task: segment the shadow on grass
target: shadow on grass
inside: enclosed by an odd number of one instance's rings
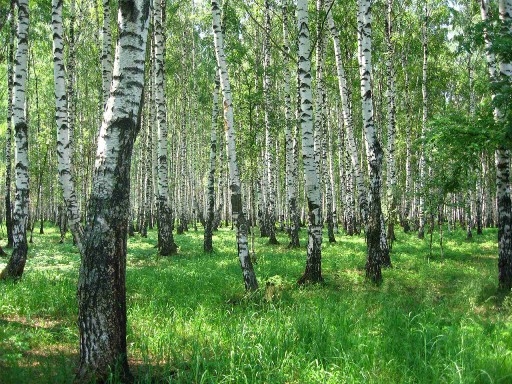
[[[60,343],[49,343],[42,339],[50,337],[55,340],[65,339],[67,328],[58,323],[51,322],[47,325],[36,325],[26,324],[20,321],[0,319],[0,383],[6,384],[15,383],[23,384],[68,383],[72,381],[74,370],[78,360],[78,354],[72,345]]]

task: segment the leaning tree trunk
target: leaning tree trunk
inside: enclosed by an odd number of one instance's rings
[[[211,0],[211,7],[213,19],[212,24],[214,35],[215,50],[223,97],[225,131],[229,173],[229,186],[231,193],[231,199],[232,217],[237,230],[237,236],[238,254],[244,280],[246,290],[257,290],[258,284],[249,253],[248,240],[248,223],[242,208],[243,207],[239,172],[236,154],[236,145],[233,112],[232,97],[229,78],[224,50],[224,42],[221,27],[220,8],[220,4],[218,0]]]
[[[29,181],[28,146],[28,129],[25,108],[28,59],[28,41],[29,11],[28,0],[18,0],[18,43],[15,60],[13,91],[13,121],[15,132],[15,178],[16,190],[13,223],[13,251],[6,267],[0,274],[0,279],[11,278],[16,280],[22,277],[27,257],[28,248],[26,232],[29,212]]]
[[[13,111],[12,100],[13,102],[14,73],[13,69],[14,63],[14,40],[16,32],[15,13],[15,6],[16,0],[11,0],[10,17],[9,25],[10,27],[9,36],[7,79],[8,92],[6,125],[5,162],[6,171],[5,176],[5,185],[6,189],[5,194],[5,212],[7,236],[7,247],[9,248],[13,247],[13,222],[11,197],[12,163],[11,153],[12,139],[12,119]]]
[[[175,244],[172,229],[172,213],[169,206],[168,185],[168,171],[167,140],[168,132],[167,127],[166,106],[165,83],[165,58],[164,54],[165,44],[164,26],[163,28],[166,0],[155,0],[153,3],[153,28],[155,56],[154,61],[155,81],[154,86],[156,110],[156,116],[158,131],[158,249],[161,256],[168,256],[177,252],[177,245]]]
[[[56,105],[57,139],[57,147],[58,173],[59,179],[63,192],[63,196],[66,207],[68,222],[75,241],[80,251],[82,251],[82,245],[83,229],[80,222],[80,213],[71,170],[71,133],[69,129],[65,79],[65,70],[63,57],[64,51],[63,43],[62,39],[63,35],[62,12],[63,0],[52,0],[53,53],[54,69],[54,85]],[[74,87],[73,83],[70,88]]]
[[[307,258],[305,271],[302,277],[298,280],[299,284],[322,282],[321,261],[322,228],[321,213],[321,200],[319,178],[315,161],[313,129],[311,78],[311,63],[310,56],[311,46],[309,28],[308,5],[306,0],[297,0],[298,33],[299,39],[298,55],[299,59],[298,66],[300,101],[300,121],[302,136],[302,154],[304,167],[305,189],[309,212]]]
[[[127,358],[126,327],[127,314],[126,307],[126,260],[128,220],[130,216],[130,166],[134,142],[140,127],[140,117],[144,83],[144,67],[146,55],[146,43],[148,31],[149,0],[124,0],[119,2],[118,24],[120,29],[116,50],[115,61],[110,96],[106,104],[103,121],[100,132],[88,211],[88,220],[84,237],[84,251],[80,268],[78,286],[78,321],[80,332],[80,363],[75,380],[80,383],[93,382],[106,382],[111,374],[119,377],[122,382],[132,381]]]
[[[372,63],[371,62],[371,52],[372,46],[371,35],[372,31],[371,26],[371,4],[370,0],[358,0],[358,37],[359,59],[359,68],[361,83],[361,89],[363,124],[366,143],[366,151],[369,168],[369,211],[366,236],[367,240],[367,253],[366,276],[376,283],[382,281],[381,269],[381,265],[383,261],[381,238],[381,231],[382,230],[381,221],[382,217],[380,192],[381,186],[381,169],[383,157],[383,152],[377,137],[377,133],[374,127],[371,80]]]
[[[219,112],[219,93],[220,81],[217,74],[215,78],[215,85],[213,95],[213,104],[211,122],[210,145],[210,166],[208,175],[207,198],[207,212],[204,233],[204,242],[203,247],[205,252],[213,252],[213,246],[212,240],[213,232],[213,226],[215,210],[215,176],[216,162],[217,140],[217,120]]]
[[[289,0],[284,0],[282,7],[283,21],[283,50],[285,54],[283,58],[284,75],[285,119],[285,123],[286,171],[286,181],[287,203],[289,218],[289,234],[290,242],[288,248],[296,248],[300,247],[299,238],[299,226],[297,200],[297,194],[296,181],[298,177],[297,172],[297,160],[295,154],[295,148],[297,145],[295,132],[292,133],[292,108],[291,101],[289,57],[288,56],[290,52],[288,32],[288,18]]]

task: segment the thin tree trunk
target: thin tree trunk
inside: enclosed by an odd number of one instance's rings
[[[339,91],[342,103],[343,118],[345,123],[349,152],[353,170],[355,174],[359,209],[362,221],[366,223],[368,216],[368,208],[367,191],[363,175],[360,164],[354,132],[354,126],[349,94],[349,89],[345,73],[342,57],[339,34],[333,20],[332,11],[327,13],[327,19],[330,31],[332,36],[336,63]],[[331,9],[331,4],[333,0],[326,1],[326,9]]]
[[[88,220],[84,238],[84,251],[80,268],[78,286],[78,322],[80,330],[80,363],[75,380],[77,383],[106,382],[111,374],[123,382],[132,382],[127,359],[126,324],[127,317],[126,300],[126,262],[128,221],[130,214],[129,196],[130,192],[130,168],[133,146],[139,129],[144,83],[144,68],[148,27],[149,0],[134,0],[119,2],[118,20],[120,29],[110,95],[107,101],[99,137],[89,208]]]
[[[207,208],[206,223],[204,231],[204,242],[203,247],[205,252],[213,252],[213,246],[212,240],[213,232],[213,225],[215,210],[215,176],[216,162],[217,140],[217,122],[219,111],[219,96],[220,80],[217,74],[215,80],[215,85],[213,95],[213,102],[211,123],[210,146],[210,167],[208,176],[207,197]]]
[[[297,144],[295,132],[292,132],[292,108],[291,101],[290,80],[291,76],[290,72],[288,55],[290,51],[288,32],[288,22],[289,0],[284,0],[282,8],[283,20],[283,51],[287,54],[283,55],[284,79],[285,115],[285,136],[286,158],[286,181],[287,201],[289,220],[289,236],[290,240],[288,248],[296,248],[300,247],[299,236],[299,227],[297,199],[297,192],[296,183],[298,176],[298,171],[297,160],[295,153]]]
[[[380,191],[381,187],[381,171],[383,152],[377,137],[377,133],[374,126],[371,81],[372,65],[371,61],[372,43],[371,33],[372,29],[371,4],[370,0],[358,0],[358,34],[359,68],[361,83],[361,90],[363,125],[366,143],[366,152],[368,161],[370,186],[369,191],[369,211],[366,234],[367,248],[366,277],[377,283],[382,280],[381,267],[383,262],[382,235],[382,217]]]
[[[154,85],[155,89],[155,94],[156,116],[158,128],[158,249],[161,256],[168,256],[177,252],[177,245],[175,244],[172,229],[172,213],[169,206],[168,185],[168,170],[167,139],[168,133],[167,128],[165,84],[165,37],[164,28],[166,0],[155,0],[153,3],[153,29],[155,56],[154,61],[155,81]]]
[[[28,130],[25,105],[26,97],[26,88],[28,69],[28,41],[29,11],[28,0],[18,0],[18,28],[17,33],[18,43],[15,60],[13,91],[13,121],[15,132],[15,141],[16,145],[15,156],[15,178],[16,190],[13,223],[13,251],[6,267],[0,274],[0,279],[10,278],[16,280],[22,277],[27,257],[28,248],[26,232],[27,228],[29,211],[29,185],[28,140]]]
[[[11,248],[13,247],[13,223],[11,198],[12,170],[12,160],[11,156],[12,138],[13,97],[14,77],[14,41],[16,33],[15,12],[15,6],[16,0],[11,0],[10,9],[10,16],[9,24],[10,28],[9,35],[9,40],[7,70],[7,81],[8,91],[6,127],[5,166],[6,166],[5,185],[6,189],[5,194],[5,211],[6,219],[7,243],[6,247]]]
[[[308,208],[308,236],[306,268],[302,277],[298,280],[298,284],[315,283],[322,282],[321,259],[322,228],[321,213],[321,198],[319,178],[315,161],[313,129],[313,104],[311,86],[311,63],[310,56],[311,46],[309,28],[308,5],[306,0],[297,0],[297,21],[299,41],[298,53],[299,59],[298,67],[300,102],[300,123],[302,135],[302,154],[304,167],[305,189]]]
[[[428,70],[428,39],[427,35],[428,19],[428,10],[425,2],[424,21],[422,31],[423,62],[422,71],[422,125],[421,132],[422,144],[425,140],[427,130],[428,108],[428,89],[427,85],[428,77],[427,78]],[[422,145],[419,162],[419,169],[420,173],[419,178],[419,204],[418,211],[419,219],[418,238],[423,240],[425,231],[425,196],[427,192],[425,189],[425,182],[428,175],[424,145]]]
[[[213,19],[212,24],[214,35],[215,50],[223,97],[224,116],[226,143],[228,159],[229,175],[229,185],[231,193],[231,204],[233,221],[236,226],[237,232],[238,255],[243,275],[246,290],[257,290],[258,284],[249,253],[248,240],[248,224],[242,208],[243,207],[239,172],[236,154],[236,146],[235,133],[233,119],[233,111],[232,98],[225,54],[224,53],[224,44],[220,19],[220,5],[218,0],[211,0],[211,7]]]
[[[71,144],[71,132],[69,128],[69,122],[71,118],[71,114],[68,115],[66,92],[64,63],[63,56],[64,51],[63,40],[62,8],[63,0],[52,0],[53,53],[54,69],[54,86],[56,105],[56,112],[55,116],[57,124],[57,153],[59,182],[62,188],[64,201],[66,206],[68,221],[76,244],[82,253],[82,246],[83,230],[80,220],[80,215],[71,166],[71,159],[72,153]],[[73,83],[70,88],[74,87]]]

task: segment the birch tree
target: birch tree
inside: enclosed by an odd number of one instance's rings
[[[154,85],[156,112],[157,127],[158,131],[158,194],[157,200],[158,208],[158,249],[161,256],[169,256],[177,251],[177,245],[175,244],[172,229],[172,213],[169,205],[168,184],[168,167],[167,144],[168,137],[165,86],[165,59],[164,55],[165,43],[165,37],[163,26],[166,4],[165,0],[153,0],[153,26],[154,48],[155,53],[154,58]]]
[[[265,163],[266,191],[266,200],[267,204],[266,209],[267,228],[269,240],[269,244],[279,244],[276,238],[275,227],[276,218],[275,209],[276,202],[275,169],[274,140],[273,134],[271,131],[270,111],[271,107],[270,90],[270,62],[271,54],[270,45],[271,21],[269,0],[265,0],[265,22],[264,27],[265,31],[264,40],[264,64],[263,68],[264,72],[263,84],[264,102],[265,139]]]
[[[248,223],[242,208],[243,208],[240,178],[236,153],[236,146],[232,100],[232,96],[226,59],[224,51],[224,41],[221,27],[220,8],[220,2],[217,0],[211,0],[212,24],[214,38],[215,52],[220,79],[220,83],[223,97],[224,117],[224,123],[229,174],[229,188],[231,192],[231,203],[232,217],[236,226],[237,236],[238,254],[244,280],[246,290],[257,290],[258,284],[251,259],[249,254],[248,239]]]
[[[299,284],[316,283],[323,281],[321,270],[321,254],[322,232],[321,209],[321,195],[319,179],[315,162],[313,123],[313,104],[311,86],[311,62],[310,58],[311,48],[309,25],[308,0],[297,0],[297,20],[299,44],[298,49],[298,67],[300,102],[300,123],[302,138],[302,153],[304,170],[305,188],[308,210],[308,233],[307,256],[305,272],[298,281]]]
[[[62,39],[63,33],[62,14],[63,0],[52,0],[52,18],[53,40],[54,83],[54,87],[56,106],[56,112],[55,116],[57,124],[57,150],[59,182],[63,191],[63,196],[66,207],[69,225],[75,241],[80,251],[82,248],[83,229],[80,222],[80,215],[73,177],[71,171],[71,134],[68,124],[68,118],[64,62],[63,58],[64,48]]]
[[[13,227],[12,208],[11,195],[12,173],[12,158],[11,154],[12,140],[13,95],[14,79],[14,42],[16,33],[15,10],[16,0],[10,0],[9,23],[9,38],[7,64],[7,87],[8,91],[7,100],[6,137],[5,150],[5,164],[6,168],[5,175],[5,185],[6,189],[5,194],[5,210],[7,239],[7,247],[10,248],[13,246]]]
[[[374,124],[371,81],[372,65],[371,59],[372,47],[372,25],[371,0],[358,0],[358,10],[357,21],[358,31],[359,71],[361,83],[360,89],[362,104],[363,128],[365,136],[365,144],[369,170],[369,213],[366,228],[367,251],[366,276],[375,282],[382,281],[381,266],[383,260],[381,240],[382,230],[381,222],[382,217],[380,191],[381,187],[381,169],[383,157],[383,152],[377,137],[377,133]]]
[[[357,189],[358,202],[361,219],[365,222],[367,221],[368,211],[367,189],[364,180],[363,174],[361,168],[354,131],[354,124],[349,94],[349,89],[344,68],[340,43],[339,32],[335,25],[331,10],[332,6],[333,0],[326,0],[326,9],[328,10],[327,19],[330,31],[332,36],[335,56],[339,91],[342,103],[342,109],[344,122],[346,130],[348,149],[353,170],[355,174]]]
[[[207,196],[207,208],[206,223],[204,231],[204,242],[203,247],[205,252],[212,252],[213,250],[212,238],[213,234],[213,226],[215,210],[215,175],[216,163],[217,141],[217,122],[219,111],[219,95],[220,81],[217,74],[215,77],[215,84],[213,94],[213,102],[211,122],[210,145],[210,166],[208,175]]]
[[[292,130],[292,110],[291,99],[290,80],[291,76],[290,72],[288,55],[290,51],[288,31],[288,22],[289,0],[284,0],[282,5],[283,25],[283,50],[285,54],[283,58],[284,75],[283,73],[284,87],[285,117],[285,123],[286,175],[286,181],[287,201],[290,225],[289,230],[290,241],[289,248],[296,248],[300,246],[299,239],[299,219],[298,214],[297,191],[296,183],[298,178],[298,170],[297,159],[295,155],[297,144],[296,135]]]
[[[15,58],[13,89],[13,113],[12,118],[15,135],[15,180],[16,190],[13,217],[13,251],[8,263],[0,275],[0,279],[12,278],[16,280],[22,277],[27,257],[28,248],[26,232],[28,223],[29,207],[29,173],[28,150],[28,129],[26,113],[26,90],[28,67],[28,44],[29,10],[28,0],[18,0],[17,48]]]
[[[99,133],[93,179],[84,238],[84,250],[78,279],[78,321],[80,332],[80,362],[75,381],[79,383],[94,382],[106,382],[113,371],[123,382],[130,382],[132,378],[128,367],[126,333],[126,259],[128,220],[130,216],[129,196],[130,192],[130,166],[133,147],[140,125],[140,117],[144,83],[144,70],[150,8],[149,0],[120,0],[118,16],[119,34],[116,50],[110,95],[105,107],[103,120]]]

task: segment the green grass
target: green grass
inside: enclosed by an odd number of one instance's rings
[[[280,246],[268,246],[265,239],[256,238],[257,274],[262,290],[245,296],[232,230],[222,229],[214,235],[215,252],[211,255],[202,253],[202,232],[189,232],[175,238],[181,249],[176,257],[159,258],[155,250],[156,232],[146,239],[137,236],[129,240],[127,283],[128,289],[128,340],[130,364],[138,382],[193,383],[512,383],[512,295],[497,295],[497,268],[496,229],[486,229],[484,235],[467,242],[463,231],[445,232],[443,258],[436,242],[430,259],[428,241],[398,232],[392,255],[393,268],[383,271],[384,281],[378,288],[364,279],[365,245],[363,238],[338,235],[336,244],[324,243],[322,247],[325,284],[300,288],[294,284],[304,270],[306,249],[286,250],[286,236],[279,234]],[[76,291],[79,256],[71,244],[59,245],[57,229],[48,227],[45,235],[35,235],[24,277],[18,284],[0,282],[0,383],[70,383],[78,356],[78,341]],[[8,260],[1,258],[0,269]]]

